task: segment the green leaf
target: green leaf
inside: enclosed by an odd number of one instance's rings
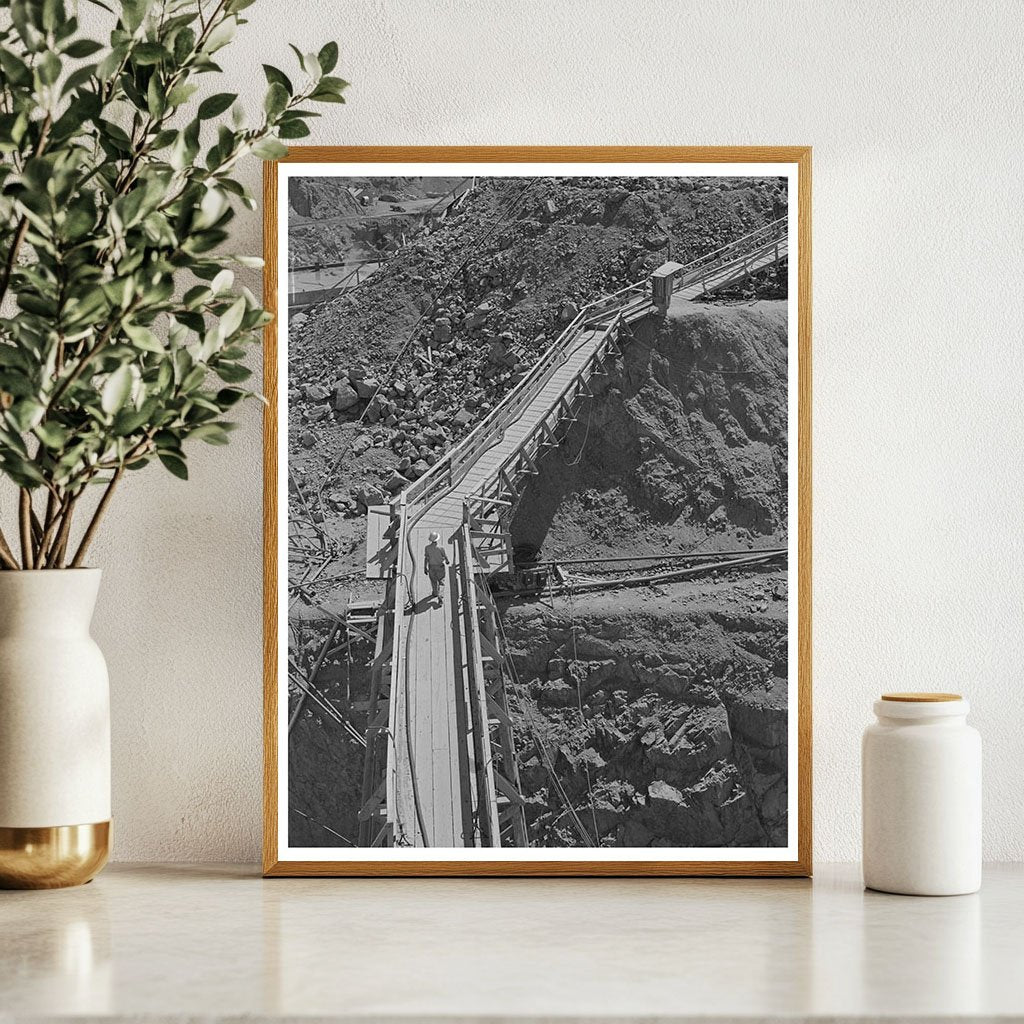
[[[318,81],[322,75],[322,70],[319,64],[317,55],[314,53],[303,54],[299,53],[300,65],[305,73],[314,81]]]
[[[287,147],[274,139],[269,138],[265,138],[258,141],[252,148],[252,154],[265,160],[277,160],[286,156],[288,152]]]
[[[123,330],[137,347],[143,351],[162,354],[167,350],[159,338],[147,327],[137,324],[123,324]]]
[[[45,412],[45,406],[30,398],[22,398],[15,402],[7,412],[7,416],[15,425],[21,434],[29,431],[39,424]]]
[[[60,76],[62,66],[59,56],[55,53],[51,51],[45,53],[37,65],[37,72],[41,81],[45,85],[52,85],[56,83]]]
[[[201,120],[205,120],[216,117],[228,109],[237,98],[237,93],[218,93],[204,99],[200,104],[198,110],[198,116]]]
[[[242,319],[246,311],[246,301],[244,297],[239,297],[220,318],[218,326],[218,333],[222,341],[235,333],[241,325]]]
[[[345,90],[349,86],[348,82],[340,78],[331,76],[325,76],[320,81],[317,91],[328,89],[339,94]]]
[[[223,446],[229,444],[229,436],[227,431],[221,424],[215,423],[207,423],[201,425],[190,432],[188,437],[196,439],[202,440],[211,445]]]
[[[45,421],[37,424],[33,431],[36,437],[48,448],[55,451],[62,449],[70,436],[70,431],[63,427],[51,421]]]
[[[141,25],[153,0],[122,0],[122,19],[128,32],[133,34]]]
[[[167,102],[170,107],[176,107],[188,101],[191,97],[199,88],[198,84],[185,82],[175,86],[167,95]]]
[[[236,363],[219,363],[214,369],[217,375],[226,383],[239,383],[247,379],[251,376],[251,371],[243,365]]]
[[[169,453],[162,452],[158,454],[159,460],[172,474],[180,479],[184,480],[188,480],[188,472],[186,464],[183,458],[177,456]]]
[[[174,63],[180,67],[186,64],[195,47],[196,39],[195,33],[189,28],[183,28],[174,35],[172,47]]]
[[[115,416],[112,428],[114,435],[121,437],[130,436],[136,433],[145,426],[152,416],[155,408],[155,403],[148,403],[140,410],[123,409]]]
[[[32,75],[29,66],[4,45],[0,50],[0,68],[11,84],[17,86],[24,86],[31,83]]]
[[[221,409],[225,411],[233,406],[246,397],[248,393],[239,389],[231,388],[220,389],[215,397],[216,403]]]
[[[132,375],[130,366],[126,365],[121,366],[110,375],[103,387],[101,394],[101,407],[108,415],[112,415],[118,411],[127,399],[130,393],[132,385]]]
[[[11,478],[17,485],[32,488],[45,482],[45,478],[37,466],[27,459],[22,459],[9,452],[4,452],[2,466],[3,472]]]
[[[282,139],[294,139],[306,137],[310,135],[310,130],[307,125],[301,121],[292,121],[281,124],[278,129],[278,136]]]
[[[318,60],[321,70],[324,75],[328,75],[333,71],[337,64],[339,56],[339,50],[337,42],[331,41],[324,45],[319,52],[318,56]]]
[[[237,263],[245,267],[255,269],[262,269],[264,266],[264,260],[260,257],[246,255],[234,254],[229,257]]]
[[[217,24],[209,34],[203,46],[203,52],[211,54],[231,42],[234,37],[237,27],[237,22],[234,16],[229,16]]]
[[[88,57],[98,52],[104,48],[103,44],[93,40],[83,38],[74,41],[68,46],[63,51],[66,56],[76,59],[80,59]]]
[[[151,42],[141,42],[130,50],[132,61],[137,65],[144,66],[155,65],[171,58],[171,54],[159,43]]]
[[[294,95],[294,88],[289,78],[280,70],[270,65],[264,64],[263,69],[266,77],[269,84],[280,84],[285,88],[290,96]]]
[[[264,102],[264,108],[269,118],[272,119],[285,110],[290,98],[288,91],[282,84],[276,82],[271,84],[267,92]]]
[[[335,91],[319,88],[311,94],[309,98],[315,102],[324,103],[331,103],[342,104],[346,103],[345,98]]]
[[[231,288],[234,280],[234,274],[230,269],[224,268],[215,275],[211,282],[210,288],[215,295],[224,292]]]

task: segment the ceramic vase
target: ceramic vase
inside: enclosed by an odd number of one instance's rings
[[[108,679],[105,661],[89,630],[102,574],[98,569],[0,571],[0,886],[8,888],[51,888],[81,884],[92,879],[108,860],[110,839],[110,728]]]

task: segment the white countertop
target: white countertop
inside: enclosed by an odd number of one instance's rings
[[[61,891],[0,893],[0,1022],[63,1015],[149,1016],[161,1020],[234,1017],[579,1018],[898,1017],[904,1020],[938,1016],[1024,1016],[1024,865],[991,865],[980,895],[948,898],[908,898],[863,891],[856,865],[821,865],[814,880],[500,880],[260,879],[254,867],[225,865],[119,865],[86,887]]]

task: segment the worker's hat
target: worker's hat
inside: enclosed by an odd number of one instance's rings
[[[439,541],[439,534],[436,532],[431,532],[428,537],[428,541],[432,543]]]

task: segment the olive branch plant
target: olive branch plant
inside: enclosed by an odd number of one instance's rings
[[[256,201],[234,174],[242,158],[278,159],[288,151],[282,141],[307,136],[312,104],[342,102],[346,83],[333,75],[339,48],[331,41],[315,54],[296,50],[301,81],[264,64],[267,87],[260,116],[250,125],[235,93],[214,92],[195,102],[199,76],[221,72],[213,56],[231,41],[251,0],[88,0],[111,25],[107,43],[86,37],[66,0],[0,0],[0,412],[0,470],[16,489],[18,556],[0,528],[0,564],[5,570],[80,567],[123,475],[156,460],[177,477],[187,479],[186,440],[225,445],[234,424],[223,417],[240,401],[256,395],[243,386],[250,373],[242,360],[271,316],[245,287],[236,287],[231,266],[259,267],[262,259],[221,253],[237,205],[255,210]],[[70,534],[79,504],[91,512],[76,543]],[[92,487],[100,488],[97,502],[81,500]]]

